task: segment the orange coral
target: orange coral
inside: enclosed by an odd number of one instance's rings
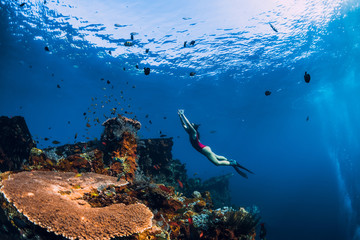
[[[33,169],[37,169],[50,170],[55,169],[56,163],[54,160],[48,159],[44,153],[34,154],[36,153],[31,152],[30,155],[29,159],[30,165],[34,166],[31,168]],[[29,168],[28,166],[24,166],[24,168]]]
[[[86,171],[90,171],[91,169],[90,163],[83,157],[80,156],[80,154],[75,154],[70,156],[69,156],[65,159],[61,159],[58,163],[57,169],[63,171],[70,171],[79,172],[81,169]]]
[[[49,172],[36,171],[34,172],[23,172],[15,174],[11,174],[9,178],[2,181],[2,186],[1,191],[9,203],[11,203],[25,216],[33,223],[47,229],[47,230],[71,239],[109,239],[116,237],[128,236],[137,233],[141,232],[152,227],[152,222],[153,214],[144,204],[114,204],[100,208],[93,208],[86,201],[82,200],[82,196],[86,193],[90,193],[92,189],[108,185],[123,186],[128,183],[124,181],[119,181],[114,177],[106,176],[93,173],[85,173],[80,176],[73,173]]]
[[[92,150],[94,157],[91,162],[90,160],[91,167],[93,172],[101,174],[107,174],[107,172],[104,168],[103,156],[103,152],[97,149]]]
[[[123,132],[121,142],[119,143],[121,147],[119,151],[118,158],[123,160],[122,164],[123,166],[123,170],[124,176],[126,181],[132,181],[134,177],[137,166],[136,160],[137,156],[136,154],[137,144],[135,135],[129,132]]]

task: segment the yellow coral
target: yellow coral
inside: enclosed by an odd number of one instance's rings
[[[36,148],[32,148],[30,152],[30,154],[39,156],[40,155],[44,152],[40,149]]]

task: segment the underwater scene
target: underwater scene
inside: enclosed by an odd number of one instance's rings
[[[176,1],[112,0],[0,0],[0,240],[21,239],[143,239],[153,240],[176,239],[298,240],[360,240],[360,2],[356,0],[218,0]]]

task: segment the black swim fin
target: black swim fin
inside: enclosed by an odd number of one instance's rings
[[[248,177],[244,172],[240,171],[240,168],[239,170],[237,166],[233,166],[233,167],[237,172],[238,174],[247,179],[248,179]]]
[[[253,172],[244,167],[238,163],[237,164],[236,166],[247,171],[248,172],[252,174],[255,174]]]

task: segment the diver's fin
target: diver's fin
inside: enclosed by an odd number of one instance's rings
[[[236,166],[247,171],[248,172],[252,174],[255,174],[253,172],[244,167],[238,163],[237,164]]]
[[[238,174],[245,178],[248,178],[248,176],[243,172],[238,169],[237,166],[233,166],[233,167],[237,172]]]

